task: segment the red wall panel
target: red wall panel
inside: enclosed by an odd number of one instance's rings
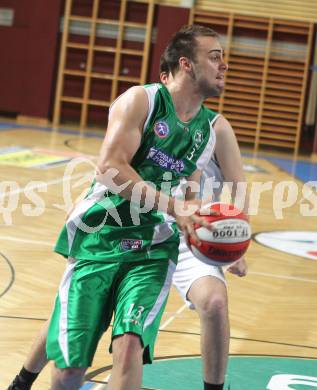
[[[156,16],[155,25],[157,29],[157,38],[154,47],[152,47],[150,68],[148,73],[150,82],[154,82],[158,81],[159,73],[159,67],[160,57],[164,50],[168,42],[172,35],[176,32],[184,25],[188,24],[190,8],[186,8],[165,6],[157,6],[156,12]]]
[[[0,111],[6,111],[15,112],[21,115],[48,118],[50,114],[52,94],[56,69],[59,22],[61,11],[62,0],[49,1],[35,0],[14,1],[2,0],[1,7],[14,9],[15,13],[13,27],[0,27],[0,53],[4,53],[0,58]]]
[[[0,111],[20,112],[22,107],[23,93],[24,88],[25,72],[24,66],[26,53],[25,49],[27,45],[27,40],[25,32],[25,28],[21,28],[11,27],[12,28],[0,27],[0,53],[2,53],[0,59]]]

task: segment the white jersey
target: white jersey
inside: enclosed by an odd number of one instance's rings
[[[211,159],[202,173],[200,184],[200,198],[208,199],[212,199],[212,202],[219,202],[223,186],[224,178],[222,173],[218,162],[214,154]]]
[[[194,305],[187,299],[187,294],[192,284],[198,279],[205,276],[210,276],[215,277],[222,281],[225,285],[226,283],[222,267],[207,265],[195,257],[189,249],[182,234],[181,233],[180,240],[178,262],[176,269],[173,276],[173,284],[179,292],[188,306],[192,309],[194,309]],[[223,186],[224,179],[218,162],[214,154],[202,173],[200,185],[200,196],[201,198],[215,202],[219,201],[219,200]]]

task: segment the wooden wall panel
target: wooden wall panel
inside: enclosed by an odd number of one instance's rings
[[[260,0],[196,0],[195,7],[198,10],[204,10],[212,12],[229,12],[257,16],[276,17],[284,19],[317,22],[317,4],[316,0],[269,0],[264,1]]]
[[[78,122],[81,128],[98,123],[103,126],[106,122],[106,112],[112,101],[127,89],[133,85],[146,83],[149,66],[149,55],[152,33],[155,1],[151,0],[99,0],[83,3],[79,0],[66,0],[65,6],[63,30],[63,37],[60,57],[53,123],[57,125],[68,120]],[[105,87],[103,92],[98,85],[98,81]]]
[[[203,11],[196,9],[192,11],[191,21],[211,27],[220,33],[230,71],[226,74],[226,83],[224,92],[220,97],[207,100],[207,105],[211,108],[224,114],[230,121],[234,128],[239,141],[250,144],[257,150],[260,146],[264,147],[273,145],[297,153],[299,144],[303,116],[313,32],[313,23],[309,22],[287,20],[270,17],[248,16],[236,13],[216,12]]]

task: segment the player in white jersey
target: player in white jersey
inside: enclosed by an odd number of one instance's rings
[[[180,242],[178,264],[173,276],[173,283],[189,307],[196,310],[200,318],[201,338],[201,351],[203,362],[203,372],[204,390],[222,390],[224,386],[225,376],[228,360],[230,332],[228,310],[227,287],[223,268],[206,264],[194,257],[186,244],[183,236]],[[230,124],[221,114],[214,121],[214,127],[216,134],[216,143],[215,152],[202,174],[201,181],[201,191],[200,196],[205,199],[212,198],[215,202],[219,200],[224,182],[230,183],[232,187],[232,199],[236,200],[239,205],[243,205],[243,210],[247,215],[248,207],[248,196],[243,199],[239,199],[240,194],[237,190],[238,183],[246,184],[240,152],[234,132]],[[247,275],[247,265],[243,257],[228,268],[227,271],[240,277]],[[172,77],[162,56],[160,67],[162,84],[167,82],[168,77]],[[211,187],[211,178],[213,183]]]
[[[227,286],[222,266],[207,265],[193,256],[186,244],[184,237],[182,237],[180,242],[178,264],[173,276],[173,283],[190,309],[195,309],[200,317],[201,340],[201,351],[204,371],[203,375],[204,385],[204,390],[222,390],[224,387],[225,376],[228,359],[230,332],[228,312]],[[208,166],[207,171],[204,171],[204,176],[209,178],[213,177],[216,183],[220,184],[219,191],[222,187],[223,179],[220,168],[216,159],[214,157]],[[244,257],[229,267],[227,271],[241,277],[246,275],[247,271],[247,267]],[[215,192],[215,202],[220,198],[216,195],[220,191]]]

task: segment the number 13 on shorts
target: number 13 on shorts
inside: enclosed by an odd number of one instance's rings
[[[135,303],[132,303],[129,308],[126,314],[127,317],[134,317],[135,319],[139,319],[141,316],[145,308],[143,307],[145,306],[136,306]]]

